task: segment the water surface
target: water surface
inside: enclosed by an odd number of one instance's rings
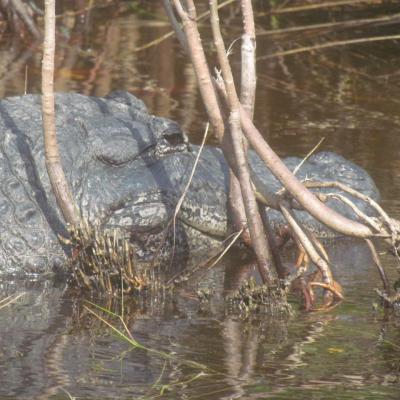
[[[267,315],[243,315],[223,301],[223,294],[235,285],[236,277],[223,269],[233,269],[229,258],[219,267],[179,288],[175,294],[124,300],[90,299],[119,314],[123,308],[127,327],[137,341],[151,350],[133,349],[85,309],[86,303],[62,282],[39,277],[26,281],[3,279],[0,283],[0,299],[12,294],[25,293],[16,303],[0,310],[0,399],[29,398],[66,399],[70,395],[80,399],[89,398],[253,399],[398,399],[400,390],[400,318],[375,306],[379,303],[374,290],[381,284],[365,245],[351,241],[336,243],[328,249],[336,266],[335,275],[344,287],[346,301],[330,312],[308,314],[301,312],[298,298],[293,298],[294,316],[272,318]],[[323,10],[270,15],[268,4],[279,5],[276,1],[258,1],[257,5],[258,53],[258,84],[255,123],[279,154],[303,156],[324,136],[321,149],[335,151],[366,168],[375,180],[382,194],[382,203],[394,218],[400,218],[399,154],[400,50],[398,41],[383,41],[339,46],[287,56],[273,56],[285,50],[349,39],[398,34],[398,24],[365,24],[350,28],[328,28],[276,35],[267,32],[288,27],[394,15],[400,10],[396,3],[327,8]],[[153,113],[178,120],[194,142],[200,142],[205,122],[205,115],[190,65],[173,37],[138,53],[135,49],[168,32],[169,28],[159,3],[121,2],[94,8],[84,13],[65,13],[79,8],[79,2],[59,1],[56,89],[100,96],[118,89],[128,90],[142,98]],[[40,47],[4,34],[0,43],[0,97],[40,92]],[[240,16],[235,5],[222,11],[224,33],[230,42],[240,36]],[[209,26],[206,20],[201,27],[211,63],[214,57],[209,42]],[[390,255],[383,255],[383,261],[391,276],[396,277],[396,262]],[[237,74],[240,49],[236,43],[232,57]],[[199,302],[199,289],[202,295],[211,290],[211,300]]]

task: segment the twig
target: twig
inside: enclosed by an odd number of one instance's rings
[[[368,204],[377,211],[377,213],[381,216],[383,220],[386,224],[389,230],[397,232],[397,229],[393,221],[382,208],[379,204],[368,196],[340,182],[332,181],[331,182],[327,181],[322,182],[318,181],[306,180],[302,183],[308,188],[337,188],[343,191],[348,193],[354,197],[362,200]]]
[[[173,253],[171,259],[171,264],[174,257],[175,246],[176,240],[176,219],[185,198],[190,186],[200,158],[203,149],[206,141],[209,129],[209,123],[207,123],[205,129],[200,147],[195,159],[190,175],[181,196],[178,201],[174,211],[174,214],[172,218],[173,230]],[[168,225],[166,229],[168,230]]]
[[[20,298],[26,294],[24,293],[22,293],[13,297],[11,295],[1,300],[0,301],[0,310],[3,308],[7,307],[7,306],[12,304],[13,303],[14,303]]]
[[[325,137],[322,137],[320,140],[314,147],[303,159],[295,168],[293,171],[293,175],[296,175],[297,173],[301,167],[308,159],[319,147],[325,139]]]
[[[398,292],[390,296],[386,293],[385,293],[378,289],[376,289],[377,294],[384,300],[387,304],[392,305],[395,303],[400,303],[400,292]]]
[[[370,217],[363,212],[347,197],[341,194],[337,193],[319,193],[318,196],[321,200],[325,201],[327,198],[331,198],[336,199],[342,202],[352,209],[357,216],[365,223],[366,223],[376,230],[377,233],[382,233],[382,228],[378,222],[371,217]],[[390,236],[387,232],[386,235],[388,237]]]
[[[243,131],[251,146],[274,175],[281,183],[303,207],[307,211],[315,218],[322,222],[329,227],[343,234],[358,237],[368,237],[372,236],[372,232],[369,227],[345,217],[327,206],[323,203],[298,180],[269,145],[247,114],[243,107],[239,103],[241,122]],[[261,202],[271,207],[279,208],[279,197],[275,193],[265,192],[264,188],[256,174],[252,174],[252,179],[256,189],[258,198]],[[227,93],[217,79],[215,85],[222,97],[227,99]]]
[[[202,141],[194,162],[188,181],[176,206],[175,208],[174,215],[174,219],[176,219],[177,214],[178,214],[192,181],[197,166],[207,138],[208,133],[209,129],[209,123],[207,123],[206,126],[203,136]]]
[[[167,281],[167,285],[174,281],[176,281],[179,277],[183,276],[188,277],[197,271],[197,270],[206,268],[209,269],[215,266],[227,252],[234,244],[244,232],[244,227],[239,230],[229,235],[225,238],[221,244],[226,246],[221,251],[207,258],[205,261],[198,264],[193,268],[189,271],[183,271],[179,272],[173,276]],[[216,262],[214,259],[217,257]]]
[[[382,281],[385,293],[388,295],[390,294],[390,286],[385,272],[380,260],[379,256],[371,239],[365,239],[366,242],[370,250],[373,257],[374,262],[377,268]]]
[[[222,252],[218,255],[217,259],[212,262],[212,264],[207,267],[210,268],[210,269],[214,267],[223,257],[229,250],[239,238],[242,233],[243,233],[244,229],[243,227],[242,229],[235,233],[232,239]]]
[[[164,41],[170,37],[174,35],[175,31],[173,30],[172,30],[156,39],[150,42],[149,42],[142,46],[136,48],[134,51],[137,52],[144,50],[160,43]],[[204,19],[210,15],[210,11],[206,11],[198,16],[196,20],[198,22],[202,21]],[[219,9],[224,7],[234,2],[236,0],[227,0],[224,2],[217,6]]]
[[[289,224],[294,234],[304,248],[307,254],[318,268],[321,272],[323,281],[327,286],[327,287],[332,288],[333,284],[333,280],[331,271],[327,262],[320,256],[318,252],[313,245],[311,241],[303,231],[296,221],[287,207],[281,202],[281,210],[286,220]],[[325,294],[325,300],[328,301],[328,300]],[[334,293],[332,289],[332,293]]]

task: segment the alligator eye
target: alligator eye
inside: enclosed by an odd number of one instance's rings
[[[174,147],[179,145],[185,143],[185,140],[183,135],[182,132],[173,133],[169,132],[163,135],[164,139],[172,146]]]

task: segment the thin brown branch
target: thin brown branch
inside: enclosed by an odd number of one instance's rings
[[[243,20],[244,34],[242,35],[241,56],[241,85],[240,102],[248,113],[249,117],[253,118],[256,89],[256,64],[255,60],[256,50],[255,27],[254,22],[254,18],[251,0],[241,0],[241,4]]]
[[[44,137],[45,147],[46,167],[53,190],[59,207],[66,222],[75,225],[79,223],[80,217],[63,170],[57,143],[55,117],[54,80],[54,64],[55,42],[55,0],[45,0],[45,33],[43,49],[42,76],[42,106]]]
[[[344,300],[344,298],[341,292],[336,289],[334,285],[330,285],[326,284],[327,283],[312,281],[314,282],[309,282],[310,286],[317,286],[329,291],[340,300]],[[317,310],[318,312],[318,309]]]
[[[309,238],[304,232],[292,215],[290,211],[287,206],[281,203],[281,210],[286,220],[290,226],[296,238],[300,242],[307,254],[320,271],[322,275],[323,282],[330,287],[332,287],[334,282],[331,271],[328,264],[324,258],[320,256],[320,255]],[[327,297],[325,301],[328,301]]]
[[[284,265],[281,258],[277,242],[275,237],[276,233],[273,229],[270,223],[266,207],[259,204],[259,210],[270,248],[271,254],[273,258],[275,267],[277,271],[278,277],[280,279],[284,279],[288,274],[288,270]]]
[[[298,180],[282,161],[271,148],[254,125],[244,109],[241,106],[240,110],[242,126],[245,134],[250,144],[274,175],[282,184],[302,206],[308,212],[317,219],[331,228],[346,235],[361,237],[369,237],[373,234],[369,227],[347,218],[338,213],[324,204]]]
[[[347,205],[356,214],[359,219],[372,228],[378,233],[382,234],[382,227],[380,223],[375,219],[367,215],[358,208],[350,199],[343,195],[338,193],[319,193],[318,196],[322,201],[326,201],[329,198],[336,199]],[[388,233],[384,233],[389,237],[390,236]]]
[[[332,284],[332,274],[326,260],[322,257],[320,255],[309,238],[303,231],[297,222],[293,217],[287,206],[281,203],[281,210],[286,220],[289,224],[293,231],[296,237],[304,248],[307,253],[311,259],[317,266],[321,271],[323,278],[324,282],[328,284]]]
[[[345,217],[324,204],[298,180],[266,142],[245,111],[240,104],[241,123],[245,134],[250,144],[274,175],[302,206],[306,210],[317,219],[332,229],[346,235],[360,237],[371,237],[373,234],[369,227]],[[279,196],[268,191],[264,191],[256,175],[252,174],[252,179],[255,186],[256,193],[258,200],[265,204],[274,208],[279,208]],[[227,99],[227,94],[219,80],[216,80],[216,86],[223,97]]]
[[[172,0],[177,13],[181,19],[183,24],[183,29],[186,35],[189,46],[189,54],[198,80],[200,92],[212,126],[220,142],[222,142],[225,129],[224,123],[216,94],[212,82],[206,58],[202,47],[200,35],[197,28],[196,21],[190,18],[179,0]]]
[[[373,257],[374,262],[377,268],[383,284],[384,290],[387,295],[390,295],[390,286],[385,272],[380,260],[379,256],[371,239],[365,239],[366,242],[370,250]]]
[[[389,228],[393,225],[392,220],[377,202],[372,199],[368,196],[340,182],[330,182],[326,181],[322,182],[318,181],[306,180],[303,184],[308,188],[336,188],[341,190],[349,194],[354,197],[359,199],[370,205],[371,207],[375,209],[385,222]]]
[[[249,169],[251,176],[254,191],[256,195],[258,201],[267,206],[275,209],[279,209],[280,196],[278,195],[263,184],[259,177],[252,170],[251,165],[249,165]],[[227,102],[227,94],[224,83],[223,79],[219,76],[214,79],[215,86],[223,99]],[[228,153],[226,157],[228,162],[230,162]],[[223,154],[225,155],[226,150]]]
[[[232,169],[230,167],[229,172],[229,195],[228,193],[229,201],[229,210],[230,224],[232,225],[232,229],[235,230],[243,229],[243,233],[242,238],[245,243],[250,246],[251,244],[251,240],[247,225],[247,221],[245,209],[244,207],[242,194],[239,181]]]
[[[223,149],[224,153],[231,168],[236,168],[235,160],[233,158],[232,144],[225,138],[225,127],[218,101],[211,79],[203,48],[202,47],[199,33],[197,28],[196,21],[189,17],[179,0],[174,0],[175,9],[177,13],[182,20],[184,29],[189,45],[189,52],[196,74],[199,84],[200,92],[212,125]],[[267,279],[267,274],[264,272],[264,279]]]
[[[222,36],[220,31],[217,4],[217,0],[210,0],[211,22],[215,47],[217,48],[218,59],[225,84],[227,95],[227,101],[230,112],[229,122],[230,124],[230,133],[234,151],[236,164],[237,168],[236,172],[239,180],[248,226],[253,247],[256,255],[260,273],[264,283],[272,284],[272,275],[270,270],[272,259],[266,239],[261,218],[259,214],[256,199],[253,191],[246,157],[243,145],[243,138],[241,130],[240,117],[240,103],[236,91],[233,77],[226,52]]]
[[[252,7],[250,0],[242,0],[241,3],[243,19],[244,33],[242,36],[241,57],[241,90],[240,101],[252,117],[254,109],[256,85],[255,58],[255,46],[256,48],[254,19]],[[239,182],[232,170],[230,170],[229,201],[233,227],[239,229],[243,226],[247,226],[246,214]],[[246,228],[243,234],[243,240],[250,245],[251,240],[248,229]],[[247,140],[243,137],[242,139],[245,153],[247,154]]]

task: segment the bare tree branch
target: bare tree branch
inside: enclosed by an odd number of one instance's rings
[[[251,0],[241,0],[241,4],[243,20],[244,32],[242,36],[241,55],[241,86],[240,101],[242,105],[247,112],[250,118],[253,119],[256,89],[256,64],[255,60],[256,44],[255,31],[254,18]]]
[[[259,269],[264,281],[271,284],[272,280],[272,275],[270,269],[272,261],[268,244],[263,227],[256,200],[252,187],[249,170],[243,144],[243,138],[240,123],[240,103],[236,91],[232,73],[229,63],[219,26],[219,21],[217,4],[217,0],[210,0],[211,23],[215,46],[217,50],[218,58],[224,81],[227,94],[227,101],[230,112],[229,123],[230,121],[230,131],[237,167],[237,173],[239,181],[251,239],[252,243],[257,259]]]
[[[42,70],[42,109],[45,147],[46,166],[50,181],[59,207],[66,222],[70,224],[77,225],[80,220],[79,213],[76,206],[63,170],[57,143],[55,117],[54,80],[54,64],[55,42],[55,0],[45,0],[45,31]]]
[[[318,220],[336,231],[347,235],[359,237],[369,237],[374,235],[369,227],[355,221],[348,219],[327,206],[317,199],[315,195],[306,188],[293,174],[271,148],[264,139],[247,114],[243,107],[240,108],[241,121],[244,132],[250,144],[274,175],[301,205],[307,211]]]

